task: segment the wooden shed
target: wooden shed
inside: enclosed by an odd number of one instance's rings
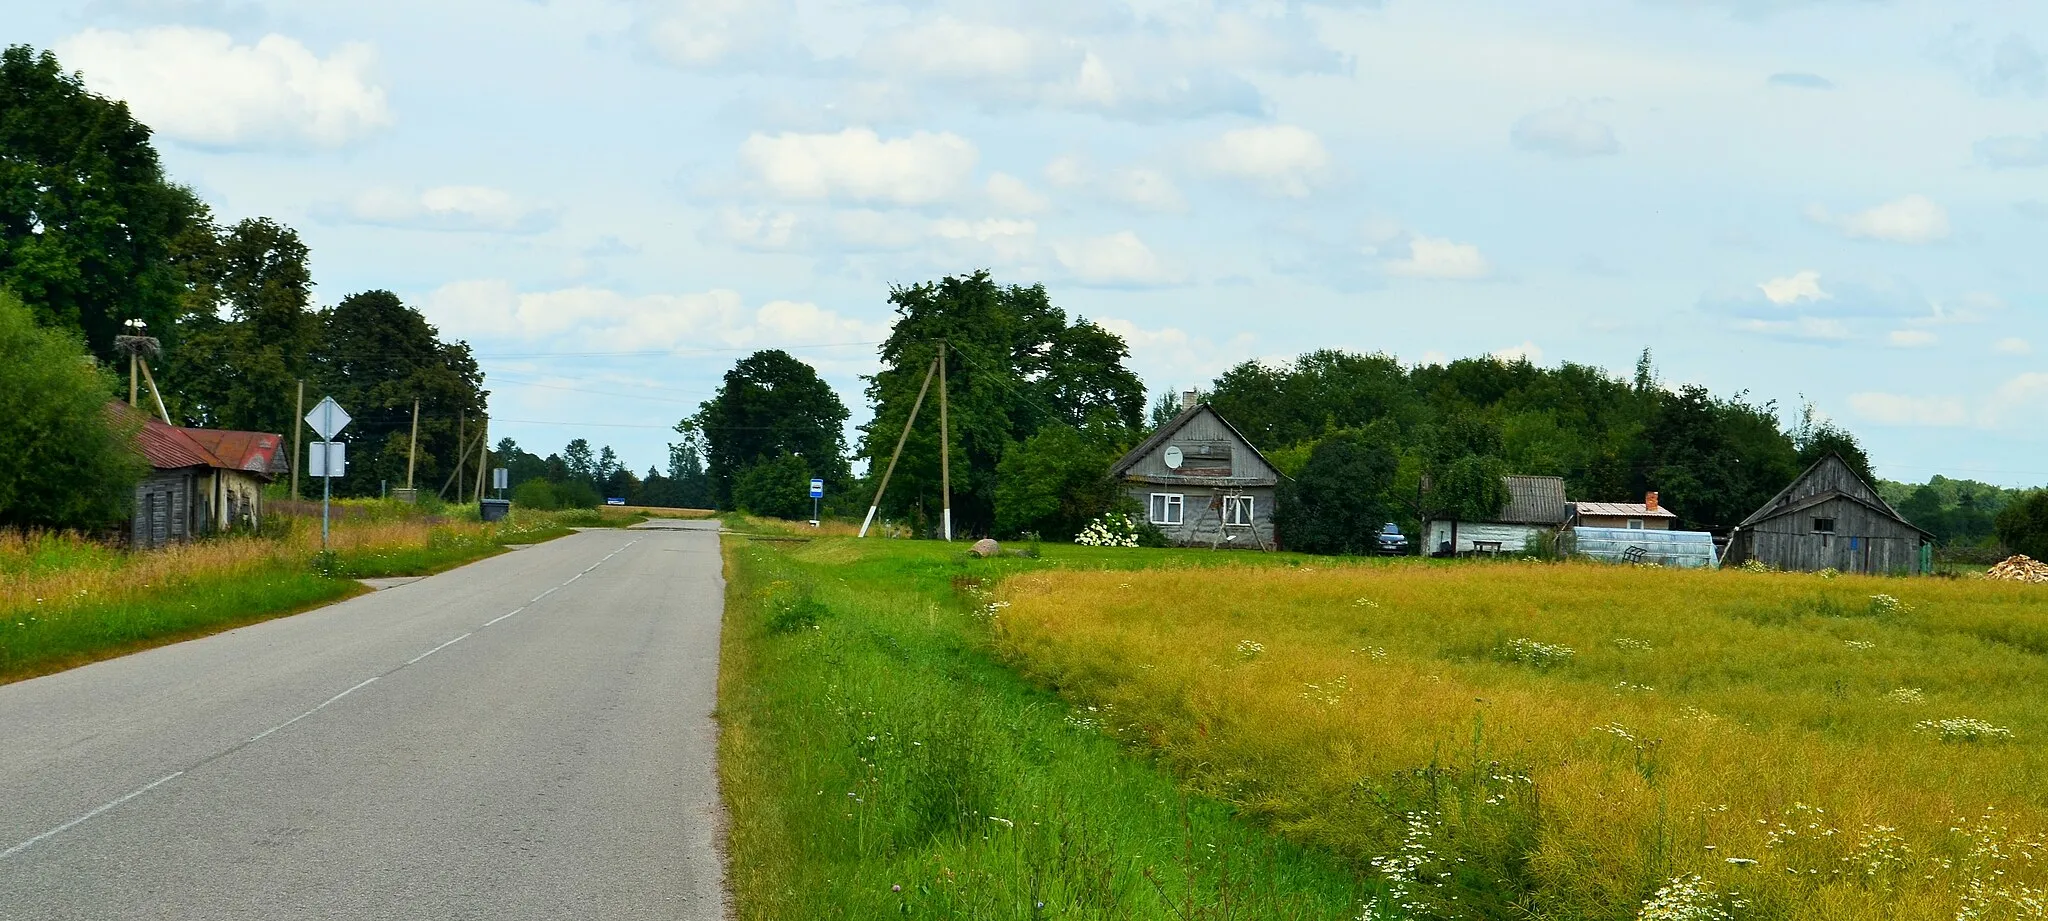
[[[1837,570],[1843,572],[1878,574],[1918,573],[1928,569],[1932,534],[1907,521],[1838,456],[1832,454],[1819,461],[1739,525],[1731,535],[1724,562],[1731,566],[1755,560],[1778,569],[1797,571]]]
[[[1147,519],[1178,545],[1274,549],[1273,511],[1280,473],[1238,430],[1206,404],[1184,395],[1182,411],[1112,466],[1111,475],[1123,483],[1125,492],[1142,506]]]
[[[1466,553],[1520,553],[1547,540],[1568,522],[1573,513],[1561,477],[1549,476],[1510,475],[1503,478],[1511,499],[1498,515],[1482,521],[1433,519],[1423,522],[1427,543],[1424,550],[1432,555],[1450,555]]]
[[[137,486],[129,540],[136,549],[153,549],[201,535],[226,531],[237,527],[254,528],[261,522],[263,486],[288,469],[288,459],[282,449],[282,437],[277,434],[177,427],[149,417],[136,432],[136,445],[152,469]]]

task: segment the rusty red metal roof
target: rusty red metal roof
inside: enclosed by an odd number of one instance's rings
[[[218,462],[219,466],[267,475],[273,474],[273,465],[281,446],[282,438],[278,434],[243,431],[182,428],[181,432],[208,451]]]
[[[152,467],[159,469],[176,469],[200,466],[207,467],[221,466],[217,458],[180,428],[168,425],[155,418],[148,418],[136,435],[137,445]]]

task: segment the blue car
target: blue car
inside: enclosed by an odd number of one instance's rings
[[[1404,555],[1408,552],[1409,544],[1407,537],[1403,535],[1396,523],[1387,522],[1376,537],[1378,552],[1382,555]]]

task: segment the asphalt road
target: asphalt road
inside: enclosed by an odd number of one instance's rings
[[[724,912],[721,815],[715,779],[715,688],[722,589],[715,523],[650,522],[653,528],[587,531],[325,608],[0,688],[0,919],[722,919]]]

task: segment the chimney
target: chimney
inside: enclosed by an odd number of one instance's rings
[[[1651,491],[1646,494],[1645,501],[1646,510],[1654,512],[1659,510],[1659,494],[1655,491]]]
[[[1181,395],[1181,407],[1183,411],[1194,408],[1197,404],[1199,399],[1199,391],[1195,390],[1184,390]]]

